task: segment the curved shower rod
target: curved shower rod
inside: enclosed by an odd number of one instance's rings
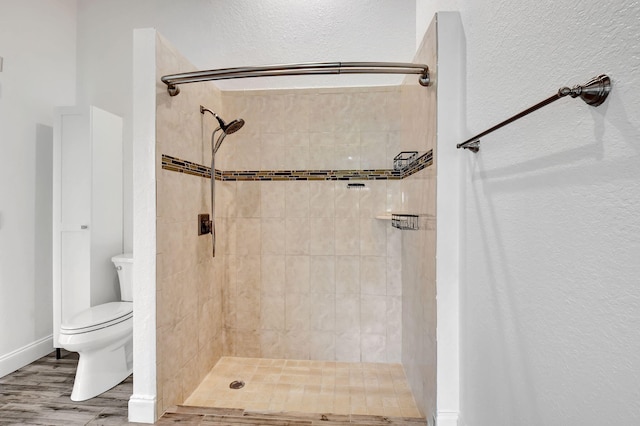
[[[419,74],[419,84],[428,87],[431,83],[428,66],[424,64],[381,62],[328,62],[324,63],[308,63],[275,65],[252,67],[241,67],[191,72],[162,76],[161,81],[167,85],[168,94],[175,96],[181,92],[176,85],[197,82],[241,78],[302,75],[339,74]]]

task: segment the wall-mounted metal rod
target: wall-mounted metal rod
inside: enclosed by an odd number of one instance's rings
[[[462,148],[467,149],[473,152],[479,152],[480,139],[486,135],[523,117],[555,101],[568,95],[574,98],[579,97],[587,104],[593,106],[599,106],[604,102],[611,90],[611,83],[610,78],[606,75],[600,75],[592,79],[583,85],[577,85],[572,88],[566,87],[560,88],[556,94],[517,114],[457,145],[458,149]]]
[[[242,78],[302,75],[335,74],[419,74],[419,82],[423,87],[431,84],[428,65],[422,64],[375,62],[330,62],[326,63],[311,63],[287,64],[252,67],[229,68],[168,75],[162,77],[161,81],[167,85],[167,90],[172,97],[180,92],[176,85],[197,82]]]

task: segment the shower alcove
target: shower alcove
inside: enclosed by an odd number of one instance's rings
[[[194,67],[153,29],[135,31],[134,80],[134,164],[134,250],[135,254],[134,393],[129,403],[131,421],[152,421],[174,406],[190,405],[272,412],[311,411],[319,414],[372,415],[434,419],[437,412],[436,388],[438,379],[436,322],[441,320],[436,309],[436,235],[441,225],[433,220],[416,230],[402,231],[377,217],[386,212],[405,211],[436,217],[439,210],[436,198],[438,151],[436,147],[440,84],[422,87],[414,76],[408,76],[401,85],[241,91],[222,91],[212,82],[183,85],[179,96],[170,97],[160,79],[163,75],[193,71]],[[200,114],[200,104],[227,120],[243,118],[246,126],[227,138],[216,155],[216,256],[211,257],[211,234],[198,236],[197,215],[211,211],[209,193],[210,136],[217,124],[213,116]],[[439,25],[459,20],[454,14],[437,15],[413,61],[428,64],[437,77]],[[394,156],[403,150],[434,154],[414,174],[390,175]],[[244,380],[246,387],[230,391],[229,381]],[[216,397],[205,389],[208,384],[221,390]],[[309,399],[325,402],[304,405]],[[365,184],[355,188],[348,183]]]

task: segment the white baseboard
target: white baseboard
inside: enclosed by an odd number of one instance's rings
[[[459,426],[458,423],[459,414],[456,412],[438,412],[437,417],[437,426]]]
[[[52,352],[53,350],[53,344],[52,335],[49,335],[25,346],[0,357],[0,377],[3,377],[15,371]]]
[[[128,405],[128,420],[131,422],[147,423],[152,424],[156,422],[156,397],[152,395],[143,395],[135,394],[130,397]]]

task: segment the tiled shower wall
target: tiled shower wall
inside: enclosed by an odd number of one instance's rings
[[[436,267],[435,258],[436,236],[435,230],[436,196],[436,162],[431,166],[402,180],[402,192],[404,196],[404,210],[424,215],[420,219],[420,229],[416,231],[403,231],[402,242],[403,299],[402,336],[402,362],[420,411],[428,418],[435,412],[436,406]],[[402,87],[403,149],[408,150],[426,151],[430,149],[436,150],[436,101],[437,83],[426,90],[418,91],[416,80],[408,77]],[[433,75],[437,74],[435,67],[437,63],[436,48],[436,24],[434,20],[426,34],[413,62],[430,64]]]
[[[214,121],[212,117],[199,115],[200,104],[216,111],[228,121],[242,116],[247,126],[226,138],[216,158],[218,170],[387,169],[401,148],[422,151],[435,145],[435,92],[415,84],[396,87],[238,92],[220,93],[212,84],[184,85],[180,95],[170,99],[163,84],[158,84],[157,166],[158,196],[157,240],[158,378],[159,412],[184,400],[222,354],[229,355],[332,360],[394,362],[403,361],[418,400],[428,401],[421,410],[427,414],[435,402],[435,380],[435,273],[433,245],[436,236],[426,228],[421,231],[398,231],[387,221],[375,217],[386,211],[413,210],[420,212],[434,211],[433,166],[405,180],[366,180],[364,189],[347,189],[348,181],[217,181],[216,206],[217,256],[210,258],[210,236],[196,236],[196,216],[209,211],[209,179],[160,169],[162,153],[203,165],[209,165],[210,134]],[[158,51],[158,76],[192,69],[189,64],[161,40]]]
[[[223,101],[228,120],[241,117],[246,123],[242,130],[229,139],[220,151],[219,169],[230,170],[362,169],[391,168],[393,157],[399,152],[401,123],[400,108],[400,87],[389,87],[312,89],[223,92]]]
[[[160,156],[165,154],[202,164],[208,162],[208,145],[202,137],[203,129],[199,105],[204,104],[213,108],[221,106],[221,94],[212,84],[182,86],[180,96],[170,98],[164,85],[158,81],[162,75],[193,70],[192,66],[159,36],[156,49],[157,77],[156,171],[157,187],[157,280],[156,284],[157,316],[157,372],[158,410],[160,415],[169,407],[183,402],[197,386],[221,356],[223,349],[222,326],[222,280],[217,278],[215,272],[219,268],[211,257],[210,238],[197,237],[196,219],[198,214],[209,211],[209,180],[185,174],[162,170]]]
[[[400,232],[376,217],[386,211],[399,209],[401,202],[401,181],[369,180],[363,189],[347,189],[347,181],[317,181],[217,182],[220,249],[228,259],[227,283],[224,288],[225,350],[228,355],[352,361],[400,362],[401,349],[401,297]],[[390,168],[400,146],[399,87],[231,92],[223,93],[226,119],[245,118],[246,127],[226,139],[216,158],[218,167],[225,170],[357,169]]]

